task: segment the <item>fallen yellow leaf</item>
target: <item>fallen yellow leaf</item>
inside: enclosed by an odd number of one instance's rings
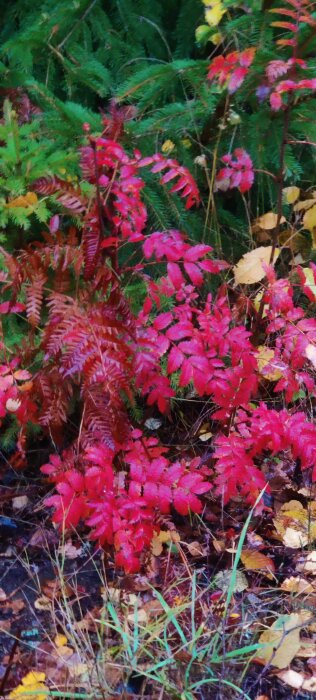
[[[66,636],[62,634],[57,634],[54,640],[54,642],[57,648],[59,648],[67,645],[68,641]]]
[[[263,632],[259,638],[259,642],[266,645],[255,654],[257,658],[280,669],[286,668],[291,662],[296,655],[301,646],[300,637],[300,627],[307,625],[307,615],[305,610],[301,613],[292,613],[288,615],[282,615],[275,621],[271,627]],[[309,613],[309,617],[312,617],[312,613]]]
[[[235,284],[253,284],[259,282],[265,277],[266,273],[262,264],[269,265],[272,251],[272,246],[262,246],[247,253],[242,257],[234,268]],[[281,250],[275,249],[273,263],[274,263],[277,259]]]
[[[22,680],[20,684],[10,693],[8,697],[13,700],[26,700],[26,698],[32,698],[35,700],[46,700],[49,693],[49,690],[44,683],[46,677],[44,673],[34,671],[30,671]]]
[[[258,218],[255,223],[262,229],[267,230],[271,230],[275,228],[277,224],[278,219],[278,215],[270,211]],[[283,215],[280,220],[281,224],[285,222],[285,218]]]

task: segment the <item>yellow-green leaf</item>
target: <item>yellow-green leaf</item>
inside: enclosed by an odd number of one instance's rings
[[[300,189],[296,186],[291,186],[283,189],[283,195],[285,199],[285,200],[288,204],[292,204],[296,202],[297,201],[300,194]]]

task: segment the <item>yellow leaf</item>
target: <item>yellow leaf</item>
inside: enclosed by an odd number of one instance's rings
[[[213,36],[210,37],[210,41],[216,46],[223,42],[224,38],[222,34],[219,32],[217,32],[211,35]]]
[[[308,511],[299,501],[292,500],[282,506],[273,522],[278,533],[280,534],[285,545],[294,549],[300,549],[316,539],[316,523],[314,507],[314,502],[310,503]]]
[[[227,10],[223,6],[221,2],[217,2],[215,3],[210,3],[211,6],[206,8],[205,13],[205,19],[210,27],[217,27]]]
[[[66,636],[62,634],[57,634],[54,640],[54,642],[57,648],[59,648],[67,645],[68,641]]]
[[[273,578],[270,574],[275,572],[275,568],[273,560],[269,557],[262,553],[263,552],[247,549],[243,549],[241,553],[241,560],[247,571],[248,570],[252,570],[265,572],[268,577]]]
[[[308,581],[303,578],[297,577],[292,576],[284,580],[280,587],[284,591],[298,594],[298,595],[310,593],[314,592],[314,588]]]
[[[71,657],[73,655],[74,651],[71,647],[67,646],[60,646],[55,652],[58,657],[58,658],[67,659]]]
[[[296,203],[293,209],[294,209],[295,212],[305,211],[314,206],[315,204],[315,199],[306,199],[308,200],[303,200]]]
[[[35,700],[46,700],[49,690],[44,683],[46,677],[44,673],[33,671],[31,671],[23,678],[21,683],[10,693],[8,697],[13,700],[26,700],[26,698],[32,698]]]
[[[175,146],[174,142],[169,139],[167,139],[162,145],[161,149],[163,153],[168,154],[174,150]]]
[[[263,632],[259,638],[259,642],[266,645],[256,653],[256,658],[260,659],[280,669],[286,668],[291,662],[296,655],[301,646],[300,637],[300,631],[299,627],[305,625],[307,621],[307,615],[298,613],[293,613],[289,615],[282,615],[275,621],[271,627]],[[313,615],[310,612],[310,617]]]
[[[266,273],[262,264],[269,265],[272,251],[272,246],[263,247],[262,246],[247,253],[242,257],[234,268],[235,284],[253,284],[259,282],[265,277]],[[273,262],[275,262],[279,255],[280,251],[277,248],[274,252],[274,258]]]
[[[160,556],[163,550],[163,544],[170,543],[170,542],[175,543],[180,541],[180,536],[178,532],[174,531],[165,531],[161,530],[158,535],[155,535],[151,543],[151,551],[154,556]]]
[[[296,202],[300,194],[300,190],[298,187],[294,186],[290,186],[283,189],[282,193],[285,199],[285,200],[288,204],[292,204]]]
[[[254,307],[258,313],[261,306],[262,298],[263,297],[264,291],[259,291],[256,295],[253,301]],[[268,304],[264,304],[262,316],[262,319],[266,317],[269,306]]]
[[[275,228],[277,224],[278,216],[274,212],[270,211],[258,218],[255,223],[262,229],[267,230],[271,230]],[[285,219],[283,215],[280,220],[280,223],[284,223]]]
[[[303,223],[304,227],[310,231],[313,234],[313,230],[316,226],[316,204],[315,204],[309,209],[308,209],[304,215],[303,219]]]
[[[268,347],[264,346],[258,346],[256,353],[256,357],[258,366],[259,373],[266,379],[270,381],[278,381],[282,376],[282,372],[273,361],[275,356],[274,350]]]
[[[32,685],[36,683],[44,682],[46,677],[44,672],[30,671],[22,680],[23,685],[26,686]]]
[[[206,24],[198,25],[195,31],[195,37],[197,42],[200,43],[204,42],[208,40],[209,40],[209,35],[211,31],[210,27]]]
[[[305,268],[302,268],[305,276],[305,286],[306,286],[311,290],[314,295],[316,301],[316,286],[312,269],[307,267],[303,267]]]
[[[29,192],[25,194],[27,195],[23,195],[16,198],[7,203],[6,206],[8,208],[20,207],[27,208],[36,205],[38,201],[38,198],[35,192]]]

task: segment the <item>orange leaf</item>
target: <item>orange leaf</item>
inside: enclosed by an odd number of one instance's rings
[[[265,573],[269,578],[273,578],[271,574],[275,572],[275,566],[273,560],[269,557],[262,553],[263,552],[247,549],[243,549],[241,555],[241,560],[247,571],[248,570],[261,571]]]

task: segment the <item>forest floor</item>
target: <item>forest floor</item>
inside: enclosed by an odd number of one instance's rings
[[[112,559],[83,541],[79,533],[67,533],[61,538],[52,524],[42,502],[48,487],[35,473],[15,472],[10,466],[3,469],[1,493],[2,514],[0,518],[0,698],[71,698],[141,698],[218,699],[243,697],[253,700],[279,700],[292,697],[301,700],[316,697],[316,554],[306,541],[316,524],[315,495],[294,486],[281,470],[272,483],[272,497],[262,515],[253,515],[247,525],[243,503],[234,501],[228,510],[211,501],[201,517],[187,523],[179,516],[172,531],[165,522],[139,575],[125,576],[116,571]],[[256,647],[257,642],[274,642],[274,652]]]

